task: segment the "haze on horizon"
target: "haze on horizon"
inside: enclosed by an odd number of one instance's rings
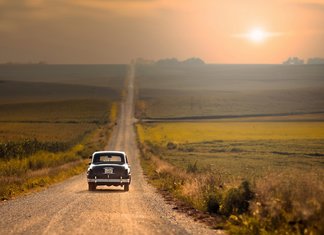
[[[7,62],[30,62],[45,61],[49,63],[128,63],[131,59],[139,57],[156,60],[161,58],[172,57],[183,59],[195,56],[203,59],[209,63],[279,63],[291,56],[297,56],[304,59],[312,57],[324,57],[324,0],[281,0],[269,1],[249,0],[243,1],[231,0],[225,1],[205,0],[201,1],[195,0],[191,1],[183,0],[173,1],[167,0],[16,0],[0,0],[0,63]]]

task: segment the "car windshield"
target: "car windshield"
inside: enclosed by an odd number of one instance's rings
[[[94,156],[93,163],[100,164],[108,163],[115,164],[123,164],[125,163],[124,158],[125,157],[121,154],[120,154],[102,153],[101,154],[97,154]]]

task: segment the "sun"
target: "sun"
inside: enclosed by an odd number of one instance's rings
[[[255,28],[251,30],[248,34],[248,39],[253,42],[257,43],[261,43],[261,42],[265,41],[267,34],[266,36],[266,32],[263,29],[259,28]]]

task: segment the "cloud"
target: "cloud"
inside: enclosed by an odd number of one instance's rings
[[[313,1],[315,2],[305,2],[295,3],[296,5],[310,10],[319,11],[324,13],[324,3],[317,2]]]
[[[79,17],[80,16],[91,19],[106,19],[114,17],[121,18],[136,18],[140,19],[152,17],[158,17],[161,15],[177,11],[182,8],[182,4],[171,2],[167,0],[86,0],[57,0],[53,1],[37,0],[0,0],[0,21],[9,21],[18,24],[27,21],[32,21],[54,19]],[[179,0],[180,3],[185,0]]]
[[[141,17],[139,18],[150,16],[154,16],[162,12],[168,11],[179,10],[179,4],[171,1],[163,0],[120,0],[122,1],[114,0],[107,0],[109,1],[101,0],[95,0],[91,1],[85,0],[74,0],[70,2],[70,3],[76,6],[83,7],[87,9],[95,10],[100,11],[108,11],[115,14],[119,16],[129,17]]]

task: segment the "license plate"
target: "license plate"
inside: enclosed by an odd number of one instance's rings
[[[107,174],[113,174],[113,168],[104,168],[104,173]]]

